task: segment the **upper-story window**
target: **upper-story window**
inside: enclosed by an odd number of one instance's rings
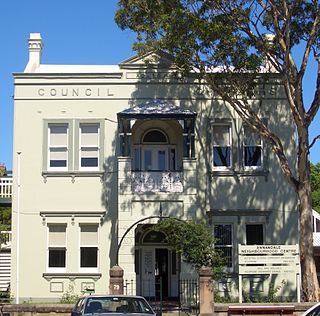
[[[142,137],[142,141],[141,145],[135,145],[133,150],[134,154],[134,170],[155,171],[176,170],[176,151],[175,146],[170,145],[166,134],[159,130],[150,130]]]
[[[68,139],[68,131],[69,129],[68,124],[49,124],[48,131],[48,167],[47,165],[48,170],[67,170],[68,166],[68,146],[69,148]]]
[[[232,165],[232,158],[231,151],[232,153],[231,129],[231,125],[227,124],[219,124],[213,126],[212,137],[213,135],[213,167],[216,169],[229,169]]]
[[[244,160],[244,167],[247,168],[261,168],[262,166],[263,153],[262,142],[261,136],[253,131],[248,126],[244,126],[244,156],[243,154]]]
[[[45,129],[46,133],[44,139],[44,152],[43,168],[44,172],[49,171],[54,175],[55,172],[75,172],[79,171],[83,172],[102,171],[103,168],[102,163],[104,127],[103,122],[99,120],[67,120],[63,121],[59,120],[51,120],[49,121],[45,121]]]
[[[90,124],[84,123],[86,124],[80,124],[80,156],[79,160],[80,164],[80,170],[82,169],[99,170],[99,138],[100,140],[99,133],[100,129],[98,124]]]

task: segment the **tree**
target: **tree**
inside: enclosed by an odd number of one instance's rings
[[[190,264],[198,271],[204,266],[212,268],[213,275],[221,274],[223,265],[225,265],[225,261],[220,252],[214,248],[215,241],[211,231],[203,224],[190,221],[179,221],[173,218],[167,218],[162,220],[155,226],[155,230],[165,233],[167,243],[179,253],[184,261]]]
[[[224,99],[254,131],[259,133],[268,143],[278,158],[283,173],[295,191],[299,199],[300,245],[300,255],[302,275],[302,289],[306,301],[318,301],[320,296],[313,251],[311,190],[309,152],[316,139],[310,143],[309,136],[309,128],[319,109],[320,85],[319,55],[320,33],[320,9],[318,0],[227,0],[120,0],[115,20],[122,29],[131,29],[137,33],[137,41],[133,47],[141,52],[153,50],[167,52],[173,57],[177,69],[186,74],[192,71],[198,74],[200,80],[204,81],[214,93]],[[297,133],[297,166],[292,166],[286,156],[280,135],[276,135],[264,122],[250,102],[250,94],[257,83],[265,77],[260,74],[262,66],[277,73],[285,89]],[[309,104],[305,104],[303,93],[303,82],[309,62],[315,62],[318,66],[315,81],[315,90],[313,99]],[[298,46],[302,54],[300,58],[296,58],[294,52]],[[219,66],[219,74],[214,74],[212,70]]]
[[[316,211],[320,213],[320,163],[319,163],[315,165],[311,164],[311,182],[312,200],[312,206]]]

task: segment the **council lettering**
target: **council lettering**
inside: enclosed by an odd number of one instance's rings
[[[86,98],[93,97],[110,97],[114,96],[114,94],[111,90],[110,88],[88,88],[82,87],[84,88],[39,88],[37,91],[38,96],[41,97],[55,98],[60,97]]]

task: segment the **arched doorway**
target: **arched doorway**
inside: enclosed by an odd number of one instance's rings
[[[144,225],[138,225],[135,234],[135,254],[136,258],[135,262],[135,266],[137,285],[137,294],[148,297],[163,298],[173,298],[178,297],[178,286],[179,264],[176,252],[169,247],[165,240],[165,235],[164,233],[153,230],[153,225],[148,224]]]

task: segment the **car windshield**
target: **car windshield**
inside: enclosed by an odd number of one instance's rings
[[[154,314],[151,308],[148,304],[143,298],[131,297],[88,297],[85,309],[84,314],[101,313],[135,313]]]

